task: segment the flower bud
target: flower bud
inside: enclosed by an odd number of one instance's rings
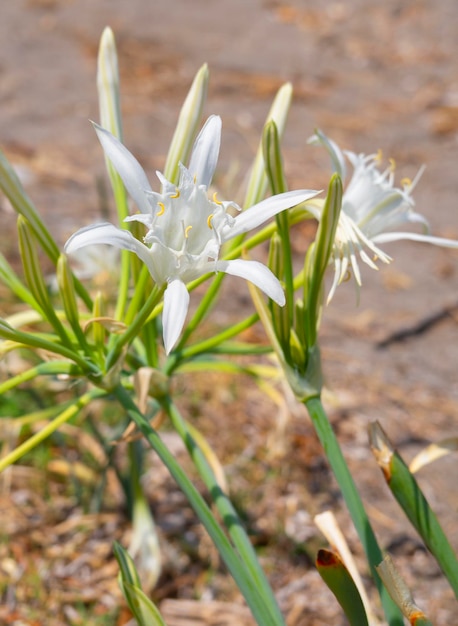
[[[179,176],[179,163],[186,163],[188,159],[194,140],[195,135],[200,124],[204,104],[206,99],[208,86],[209,72],[207,64],[203,64],[196,75],[180,112],[179,118],[169,150],[164,170],[164,176],[171,182],[177,184]]]

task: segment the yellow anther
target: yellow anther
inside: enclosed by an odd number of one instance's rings
[[[218,204],[218,205],[222,206],[223,203],[219,201],[218,202],[217,196],[217,192],[214,192],[212,199],[214,203]]]
[[[352,275],[351,271],[349,270],[347,270],[341,282],[347,282],[351,279]]]
[[[193,179],[194,184],[196,184],[197,180],[197,175],[195,175],[194,174]]]
[[[396,164],[395,159],[391,158],[389,160],[390,171],[393,172],[394,172],[395,168],[396,168]]]
[[[379,148],[375,157],[375,161],[380,164],[382,162],[383,158],[383,151],[380,149]]]
[[[410,178],[406,177],[404,177],[400,182],[403,187],[409,187],[412,185],[412,181]]]
[[[207,224],[210,229],[212,229],[211,220],[213,219],[214,215],[213,213],[209,215],[207,219]]]
[[[186,227],[184,234],[186,239],[188,238],[190,230],[192,229],[192,225],[188,225],[190,226]]]
[[[160,208],[160,210],[157,214],[157,216],[159,216],[163,215],[165,211],[165,207],[164,203],[160,202],[157,203]]]
[[[170,198],[175,199],[180,197],[180,192],[178,188],[177,187],[175,194],[171,195]]]

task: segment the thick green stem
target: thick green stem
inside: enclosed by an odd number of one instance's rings
[[[218,484],[215,475],[202,451],[194,439],[185,421],[172,401],[167,397],[162,403],[165,410],[169,416],[175,429],[185,444],[187,449],[219,512],[233,542],[259,590],[263,595],[264,599],[270,610],[276,617],[278,624],[283,624],[283,618],[272,590],[260,565],[257,556],[239,517],[231,501]]]
[[[141,431],[150,445],[167,468],[187,498],[190,504],[211,537],[234,579],[245,598],[259,626],[280,626],[278,622],[266,606],[263,597],[254,581],[247,571],[246,565],[239,556],[219,525],[205,502],[185,473],[163,442],[159,435],[140,412],[128,392],[119,384],[113,391],[115,396]]]
[[[403,618],[400,611],[388,594],[376,570],[376,566],[384,559],[353,479],[343,455],[339,444],[325,412],[319,397],[311,397],[304,402],[309,413],[316,431],[343,496],[366,555],[372,575],[380,595],[387,622],[391,626],[403,626]]]

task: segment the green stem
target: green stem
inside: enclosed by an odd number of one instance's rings
[[[179,351],[192,333],[197,327],[205,316],[210,312],[212,305],[220,290],[225,273],[220,272],[214,279],[211,285],[207,289],[189,323],[187,324],[176,350]]]
[[[139,275],[136,281],[134,293],[129,305],[127,312],[123,321],[128,327],[134,319],[136,314],[145,298],[145,292],[148,281],[151,279],[148,269],[146,265],[142,265]]]
[[[63,424],[68,421],[73,417],[84,407],[94,399],[106,395],[106,391],[94,389],[80,397],[77,401],[65,410],[48,424],[39,431],[13,450],[0,460],[0,472],[16,461],[43,441],[53,433]]]
[[[167,397],[162,403],[164,409],[169,416],[175,429],[185,444],[187,449],[221,516],[232,540],[247,568],[269,609],[276,619],[278,624],[283,624],[283,618],[271,588],[257,558],[255,551],[236,511],[227,495],[222,491],[208,462],[200,448],[195,441],[185,421],[169,397]]]
[[[55,342],[47,340],[36,334],[23,332],[13,328],[0,319],[0,337],[7,339],[31,348],[40,348],[52,353],[58,354],[75,362],[86,375],[98,376],[100,373],[97,367],[92,363],[84,358],[77,352]]]
[[[106,371],[109,371],[116,362],[121,354],[123,347],[129,344],[141,331],[150,314],[162,296],[166,286],[159,287],[155,285],[151,293],[134,320],[130,325],[124,334],[119,337],[110,351],[107,357],[106,364]]]
[[[222,343],[235,336],[250,327],[259,320],[258,314],[253,314],[240,322],[230,327],[208,339],[174,352],[167,363],[165,371],[168,376],[184,361],[195,357],[200,354],[209,352],[213,350]]]
[[[404,626],[402,614],[389,595],[382,582],[376,570],[376,566],[384,559],[353,479],[343,455],[339,444],[325,412],[319,397],[311,397],[304,402],[309,413],[316,431],[343,496],[366,555],[374,581],[378,589],[386,618],[389,626]]]
[[[66,361],[51,361],[53,362],[42,363],[19,374],[10,378],[4,382],[0,384],[0,395],[25,382],[27,382],[41,375],[61,375],[63,374],[73,376],[81,375],[82,373],[75,365]]]
[[[118,385],[113,391],[115,396],[141,431],[150,445],[156,452],[179,486],[215,544],[221,556],[246,600],[259,626],[279,626],[278,621],[271,615],[257,586],[249,574],[244,563],[241,559],[215,519],[208,506],[189,479],[186,474],[165,445],[157,432],[152,427],[136,406],[129,394],[122,386]]]

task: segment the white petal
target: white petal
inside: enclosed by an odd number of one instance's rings
[[[334,259],[334,268],[335,268],[333,281],[328,295],[326,304],[329,305],[339,284],[341,281],[341,262],[340,258],[336,256]]]
[[[285,296],[281,284],[271,271],[264,265],[260,262],[238,259],[229,261],[218,261],[215,265],[215,269],[236,276],[243,278],[251,282],[265,293],[270,298],[282,307],[285,303]]]
[[[346,165],[344,155],[340,148],[334,141],[330,139],[320,130],[316,128],[315,134],[308,139],[307,143],[314,145],[321,145],[326,149],[331,159],[334,171],[340,175],[344,184],[346,177]]]
[[[209,117],[207,121],[196,139],[191,156],[188,169],[191,175],[196,177],[196,183],[208,187],[210,184],[216,167],[220,149],[221,127],[222,123],[220,117],[214,115]]]
[[[222,230],[222,241],[224,242],[238,235],[246,232],[260,225],[282,211],[315,197],[321,191],[307,190],[296,190],[270,197],[251,207],[243,211],[234,218],[233,226],[226,225]]]
[[[149,213],[151,208],[145,192],[152,191],[145,173],[143,169],[137,160],[124,145],[109,132],[93,122],[94,128],[102,145],[106,156],[111,162],[123,181],[126,188],[142,213]]]
[[[163,325],[163,336],[166,353],[169,354],[176,343],[181,333],[185,320],[189,304],[189,294],[184,283],[177,279],[170,282],[164,294]]]
[[[136,239],[129,231],[120,229],[109,223],[101,223],[88,226],[79,230],[71,236],[65,244],[64,251],[68,254],[72,253],[86,246],[100,244],[107,244],[121,249],[125,249],[136,253],[143,262],[150,266],[151,260],[149,248]]]
[[[384,243],[402,240],[408,240],[427,243],[444,247],[454,248],[458,248],[458,241],[450,239],[443,238],[415,233],[405,232],[389,232],[387,233],[382,233],[376,236],[372,240],[376,243]]]

